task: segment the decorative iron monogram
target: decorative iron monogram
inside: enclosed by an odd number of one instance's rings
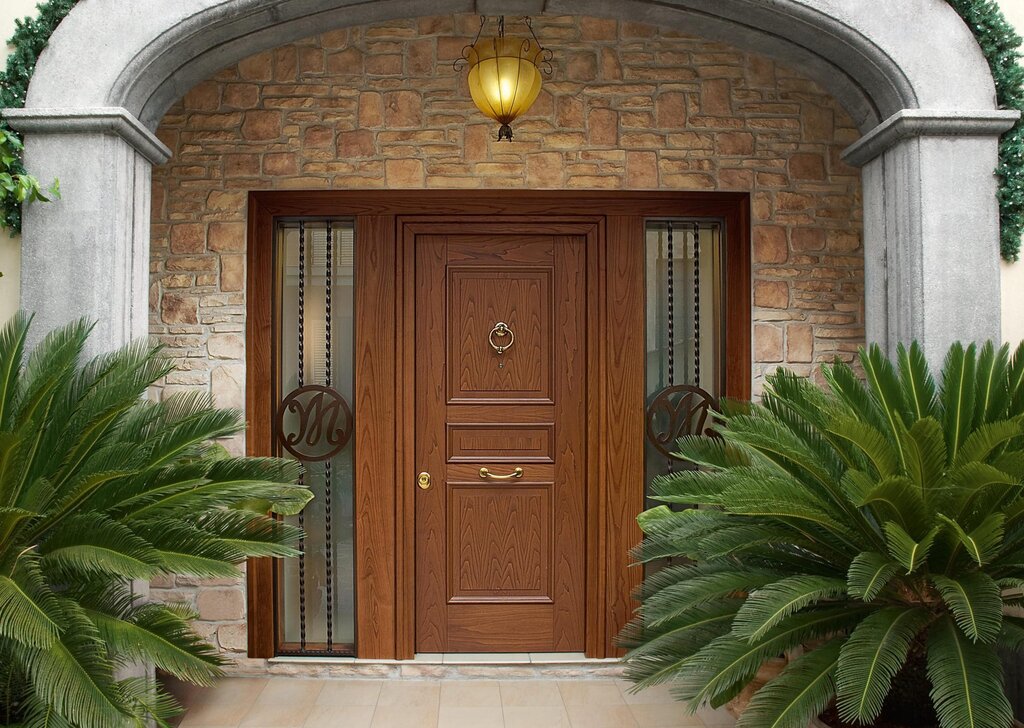
[[[306,385],[293,390],[282,402],[277,414],[277,433],[280,444],[300,461],[315,462],[328,460],[343,450],[350,438],[353,430],[353,415],[347,402],[337,391],[329,387],[318,385]]]
[[[677,460],[683,460],[672,452],[677,439],[687,435],[699,435],[716,436],[715,431],[708,426],[708,420],[711,412],[717,409],[717,403],[710,393],[698,387],[690,385],[676,385],[667,387],[660,391],[648,407],[646,419],[646,435],[655,448],[664,455]]]

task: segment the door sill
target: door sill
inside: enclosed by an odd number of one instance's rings
[[[266,660],[272,664],[345,664],[368,665],[488,665],[492,666],[509,665],[613,665],[619,662],[619,658],[588,658],[581,653],[419,653],[411,660],[375,659],[365,659],[349,657],[299,656],[293,655],[279,656]]]

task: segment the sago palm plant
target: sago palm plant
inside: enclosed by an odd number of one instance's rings
[[[134,664],[152,665],[189,682],[207,684],[219,674],[223,659],[189,627],[194,615],[184,606],[142,602],[133,596],[131,582],[170,572],[205,577],[237,576],[237,563],[249,556],[292,556],[299,532],[265,514],[295,512],[309,501],[309,490],[292,484],[299,472],[296,464],[278,459],[231,458],[210,441],[242,429],[240,413],[213,409],[207,396],[172,396],[158,402],[144,400],[147,388],[170,370],[155,347],[140,342],[86,363],[81,361],[90,326],[80,322],[52,332],[29,354],[25,354],[28,317],[19,314],[0,331],[0,723],[33,726],[117,727],[145,725],[151,718],[161,725],[176,711],[172,700],[145,678],[123,678]]]
[[[666,503],[699,506],[677,512],[658,505],[639,518],[646,537],[637,554],[642,562],[673,555],[685,560],[652,573],[642,586],[641,608],[625,639],[630,648],[628,675],[643,685],[672,680],[676,696],[692,705],[722,705],[741,693],[766,661],[788,656],[786,667],[754,694],[739,721],[740,728],[802,728],[827,708],[844,723],[939,724],[944,728],[1009,728],[1013,716],[1004,692],[999,649],[1024,646],[1024,621],[1008,612],[1020,604],[1024,572],[1024,345],[1014,353],[990,345],[951,348],[937,383],[919,347],[900,348],[894,364],[875,347],[861,354],[865,382],[843,363],[824,368],[827,391],[785,370],[769,376],[761,405],[727,405],[718,438],[692,437],[679,441],[678,452],[700,467],[659,478],[653,485],[654,497]]]

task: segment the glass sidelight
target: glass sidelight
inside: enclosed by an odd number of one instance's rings
[[[276,350],[274,443],[278,456],[295,458],[305,465],[305,482],[316,496],[301,515],[287,519],[306,530],[302,557],[283,560],[277,572],[277,638],[279,654],[354,655],[355,635],[353,510],[354,506],[354,405],[354,226],[350,220],[303,219],[277,221],[275,258]]]
[[[723,224],[710,220],[653,220],[646,225],[646,387],[645,482],[650,483],[656,476],[688,467],[687,463],[674,456],[674,442],[679,436],[704,433],[711,424],[711,417],[723,384]]]

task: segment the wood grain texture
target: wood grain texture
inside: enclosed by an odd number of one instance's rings
[[[415,583],[416,651],[421,652],[448,652],[447,581],[447,489],[445,432],[446,428],[446,365],[447,236],[440,235],[419,235],[415,238],[416,296],[414,347],[417,352],[415,366],[415,437],[416,469],[432,474],[433,487],[416,492],[415,549]]]
[[[447,427],[448,463],[468,462],[473,463],[498,462],[505,463],[554,463],[554,423],[530,424],[521,422],[511,423],[465,423],[449,421]]]
[[[394,394],[396,306],[395,258],[396,254],[394,217],[388,216],[361,216],[356,219],[355,274],[356,307],[355,316],[355,538],[356,610],[358,625],[357,655],[362,658],[391,658],[396,652],[396,605],[397,601],[394,561],[396,529],[395,443],[397,420]]]
[[[602,460],[606,465],[607,516],[605,521],[607,574],[606,631],[606,650],[609,655],[621,655],[621,650],[614,646],[614,640],[631,616],[635,605],[632,595],[642,576],[641,570],[630,566],[629,550],[640,542],[642,536],[635,519],[644,504],[644,459],[643,444],[645,377],[645,295],[644,262],[640,253],[644,248],[643,219],[631,216],[609,216],[608,221],[607,246],[607,294],[605,298],[606,341],[604,451]]]
[[[553,332],[551,324],[552,298],[552,270],[534,267],[448,264],[448,302],[447,306],[448,360],[453,368],[448,371],[448,403],[512,400],[523,402],[531,400],[552,402],[552,361],[550,356]],[[490,345],[489,338],[493,329],[499,322],[507,324],[511,334],[504,335],[512,344],[500,356]]]
[[[273,214],[253,195],[249,196],[247,283],[248,289],[246,330],[247,352],[246,383],[246,448],[248,456],[261,457],[273,455],[272,434],[275,348],[273,290],[274,276]],[[275,617],[276,613],[275,565],[273,558],[248,559],[247,569],[248,656],[254,658],[272,658],[276,651]]]
[[[552,533],[552,483],[518,482],[511,485],[482,484],[478,482],[448,482],[449,583],[448,588],[449,603],[463,602],[520,601],[523,596],[551,603],[551,562],[549,555]]]
[[[534,234],[529,224],[509,225],[483,239],[465,224],[423,227],[416,236],[416,467],[432,473],[433,487],[416,495],[416,650],[427,652],[487,650],[500,643],[526,649],[520,622],[494,621],[489,614],[516,605],[535,633],[528,649],[577,651],[584,648],[585,480],[585,311],[585,249],[578,238]],[[438,446],[467,405],[488,424],[517,424],[519,407],[530,418],[539,407],[546,410],[554,431],[552,463],[531,464],[520,481],[478,480],[479,466],[439,459]],[[506,321],[517,337],[513,345],[499,356],[487,339],[496,321]],[[479,460],[497,473],[511,472],[513,464],[506,455],[500,460]],[[490,623],[492,632],[483,638],[477,629]]]

